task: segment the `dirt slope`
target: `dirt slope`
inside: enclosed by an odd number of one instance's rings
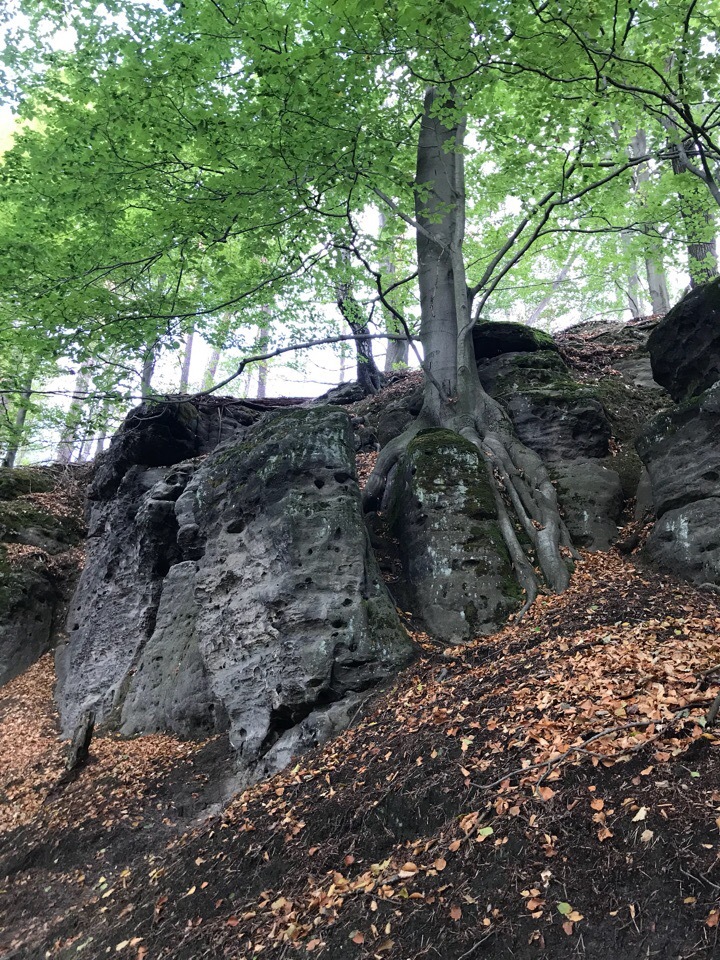
[[[223,744],[181,744],[167,737],[95,741],[91,765],[73,782],[61,785],[61,755],[54,736],[50,664],[46,659],[4,689],[0,705],[0,878],[0,955],[8,957],[245,958],[317,955],[333,958],[499,957],[706,958],[720,955],[717,939],[720,914],[720,742],[702,719],[720,689],[720,610],[715,599],[644,570],[618,555],[585,556],[566,595],[542,600],[523,623],[465,649],[441,650],[426,642],[426,655],[373,704],[358,726],[285,773],[240,795],[223,814],[192,825],[191,819],[213,795],[207,780]]]

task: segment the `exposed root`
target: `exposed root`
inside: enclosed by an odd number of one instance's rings
[[[414,421],[406,431],[383,448],[365,488],[363,499],[365,510],[379,510],[389,474],[420,430],[437,426],[453,430],[470,442],[478,449],[488,470],[496,506],[499,526],[511,559],[519,585],[524,590],[526,599],[516,618],[521,619],[534,602],[539,592],[539,584],[536,572],[520,541],[503,493],[507,496],[513,512],[533,548],[545,582],[553,592],[560,593],[570,584],[570,569],[563,555],[563,549],[577,558],[567,527],[560,516],[555,489],[540,457],[516,438],[506,414],[492,398],[483,393],[474,417],[455,415],[429,417],[424,413]]]

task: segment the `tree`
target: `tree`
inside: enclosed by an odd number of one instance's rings
[[[417,279],[425,392],[423,411],[407,433],[383,449],[366,490],[367,507],[377,506],[390,469],[420,428],[443,425],[472,441],[480,452],[494,487],[501,528],[529,603],[538,589],[537,577],[515,531],[520,524],[551,590],[567,585],[570,543],[545,466],[515,435],[506,413],[479,385],[471,329],[525,257],[551,258],[560,238],[585,237],[597,244],[644,230],[625,214],[633,169],[670,158],[664,118],[671,114],[681,136],[691,136],[699,166],[683,147],[680,159],[715,197],[714,80],[701,44],[715,0],[668,11],[644,1],[619,25],[617,5],[606,0],[558,12],[555,4],[484,3],[475,17],[461,5],[422,2],[388,5],[346,0],[319,9],[295,2],[230,4],[220,1],[123,5],[127,25],[120,27],[106,10],[79,1],[69,9],[79,46],[70,57],[51,56],[45,71],[37,69],[38,47],[24,76],[26,126],[3,169],[15,205],[46,230],[23,235],[32,255],[10,271],[7,285],[21,297],[40,268],[47,281],[33,304],[48,325],[59,312],[67,324],[91,317],[95,343],[123,342],[125,348],[176,341],[177,330],[191,318],[199,325],[244,305],[249,318],[272,294],[284,297],[300,280],[311,282],[338,239],[364,272],[369,290],[398,329],[410,335],[414,316],[392,295]],[[377,204],[416,235],[416,269],[393,277],[377,243],[359,228],[359,212]],[[646,155],[628,156],[626,148],[637,125],[639,102],[658,120]],[[663,57],[681,35],[687,52],[670,89],[651,60]],[[30,15],[67,23],[66,5],[34,3]],[[340,298],[345,309],[364,300],[354,286]],[[12,46],[13,68],[23,77],[23,48]],[[652,43],[645,36],[648,17],[656,30]]]

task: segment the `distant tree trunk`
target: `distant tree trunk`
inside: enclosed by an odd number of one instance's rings
[[[88,376],[80,371],[76,376],[72,399],[61,435],[56,454],[57,461],[64,464],[70,463],[77,441],[76,433],[82,420],[83,408],[87,401]]]
[[[268,361],[258,361],[257,367],[258,373],[258,379],[256,395],[256,399],[265,399],[266,395],[268,374]],[[267,350],[269,343],[268,330],[269,320],[267,325],[259,324],[257,327],[256,344],[259,351],[263,351]],[[270,315],[272,308],[268,305],[263,305],[260,309],[263,314]]]
[[[337,303],[341,313],[348,324],[355,338],[357,381],[365,394],[375,394],[382,384],[382,376],[375,362],[372,349],[372,341],[365,338],[369,332],[368,325],[360,307],[351,292],[349,283],[339,283],[337,289]]]
[[[144,399],[152,394],[152,378],[154,373],[156,361],[155,343],[147,345],[143,358],[143,363],[141,377],[141,395]]]
[[[550,303],[557,292],[561,287],[568,275],[570,270],[580,251],[571,252],[567,260],[558,273],[552,283],[551,290],[536,306],[531,313],[526,321],[528,325],[533,326],[538,322],[542,314]]]
[[[8,468],[14,467],[18,453],[22,444],[32,392],[32,386],[35,370],[34,365],[28,374],[22,387],[19,401],[11,431],[11,436],[1,465]]]
[[[344,348],[344,344],[340,344],[340,372],[339,381],[341,384],[345,382],[347,369],[347,356],[346,352]]]
[[[645,261],[645,265],[652,312],[656,315],[664,315],[670,310],[670,299],[666,277],[663,267],[652,257],[647,257]]]
[[[385,360],[384,372],[388,374],[399,368],[404,368],[408,366],[409,352],[409,344],[406,338],[389,340]],[[390,286],[397,269],[391,253],[380,265],[381,272],[390,281],[384,285]],[[385,318],[385,325],[388,333],[398,335],[404,332],[389,311],[384,310]],[[380,232],[385,226],[386,220],[384,212],[379,210]]]
[[[195,330],[193,325],[187,335],[185,342],[179,389],[180,394],[187,393],[188,389],[191,364],[192,358],[194,335]]]
[[[666,276],[662,264],[662,255],[660,249],[649,249],[651,244],[650,235],[654,225],[646,222],[640,227],[646,238],[645,271],[651,303],[652,314],[663,315],[670,309],[670,300]],[[651,172],[647,163],[643,163],[636,166],[633,178],[633,191],[638,194],[643,202],[644,185],[651,180]],[[631,142],[630,153],[631,159],[647,155],[647,135],[644,129],[638,128]]]
[[[715,232],[716,228],[714,212],[715,208],[706,190],[697,178],[687,170],[682,161],[679,148],[673,159],[673,169],[678,178],[678,194],[680,201],[680,207],[687,237],[688,265],[691,287],[695,287],[712,279],[718,275],[718,259]],[[692,155],[692,144],[684,143],[683,148],[687,155]]]
[[[257,399],[265,399],[266,397],[267,380],[268,372],[268,366],[267,361],[262,361],[258,363],[258,382],[256,396]]]

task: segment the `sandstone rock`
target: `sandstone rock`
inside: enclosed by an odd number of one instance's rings
[[[676,401],[699,395],[720,379],[720,277],[693,289],[660,321],[648,341],[654,379],[665,387]]]
[[[549,334],[523,324],[510,322],[485,322],[476,324],[473,330],[473,342],[477,361],[493,358],[501,354],[513,352],[529,352],[553,350],[558,350],[555,342]]]
[[[668,510],[655,525],[646,544],[647,555],[661,567],[696,583],[720,585],[720,490],[719,496],[698,500],[680,508]]]
[[[342,409],[323,407],[270,415],[215,450],[204,462],[181,463],[173,468],[130,466],[114,498],[94,502],[91,558],[72,607],[69,645],[58,657],[58,697],[64,729],[69,729],[82,709],[95,708],[100,722],[129,734],[162,729],[189,736],[227,727],[244,769],[268,772],[279,767],[294,752],[320,740],[343,724],[370,690],[414,657],[414,646],[402,628],[371,551],[354,474],[353,434],[349,416]]]
[[[479,364],[478,368],[481,382],[487,391],[506,406],[520,440],[548,461],[582,458],[602,458],[608,454],[611,428],[602,404],[591,391],[575,382],[560,355],[547,350],[522,353],[507,353]]]
[[[59,646],[56,653],[57,687],[56,694],[64,733],[71,733],[80,714],[89,709],[94,710],[98,725],[107,725],[110,717],[121,708],[131,674],[154,630],[163,581],[171,566],[183,559],[177,544],[177,522],[175,516],[176,486],[187,483],[193,468],[169,470],[165,468],[134,465],[128,469],[114,495],[108,493],[109,499],[91,501],[86,564],[68,613],[67,642]],[[159,496],[168,486],[173,490],[168,500]]]
[[[196,402],[186,401],[168,401],[146,402],[134,409],[126,418],[108,449],[99,459],[90,494],[90,499],[108,499],[117,488],[128,469],[134,465],[152,467],[167,466],[208,453],[220,443],[234,436],[239,430],[255,421],[259,415],[239,401],[214,401],[202,399]]]
[[[391,530],[397,538],[406,582],[413,601],[413,612],[422,618],[429,633],[447,642],[459,642],[496,629],[519,603],[520,593],[497,521],[497,515],[491,487],[477,449],[457,434],[442,430],[422,431],[413,441],[393,477],[389,500],[388,520]]]
[[[556,483],[558,497],[568,529],[575,545],[593,550],[608,550],[619,534],[618,523],[623,509],[624,497],[620,476],[614,471],[593,460],[575,460],[568,462],[554,463],[550,470],[551,476]]]
[[[646,466],[650,477],[656,516],[660,517],[665,513],[698,500],[720,496],[720,382],[700,396],[654,418],[636,441],[637,450]]]
[[[550,388],[516,395],[507,400],[506,406],[514,424],[519,439],[547,461],[583,458],[602,458],[608,455],[611,428],[602,405],[598,400],[582,391],[571,393]]]

